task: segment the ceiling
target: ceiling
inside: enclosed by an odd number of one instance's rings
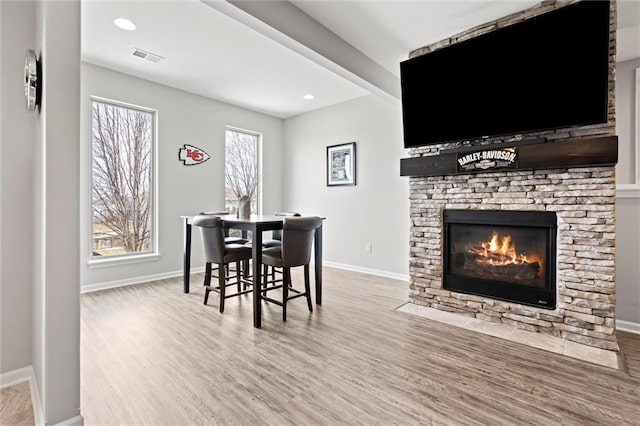
[[[529,8],[540,2],[527,0],[511,1],[352,1],[331,2],[329,8],[326,1],[303,1],[297,0],[292,3],[396,75],[400,76],[399,63],[407,58],[409,52],[417,48],[433,43],[480,24]]]
[[[526,0],[508,1],[366,1],[315,1],[293,0],[289,2],[202,0],[144,0],[128,1],[106,0],[84,0],[82,4],[82,58],[86,62],[281,118],[285,118],[373,93],[396,103],[399,91],[399,62],[405,59],[410,51],[480,24],[531,7],[539,2]],[[618,0],[619,21],[619,59],[640,57],[640,1]],[[159,64],[131,55],[135,47],[165,57]],[[124,31],[113,25],[113,18],[125,17],[137,25],[136,31]],[[303,100],[304,94],[314,94],[314,100]]]
[[[282,118],[365,95],[366,91],[332,72],[252,30],[199,1],[147,1],[86,1],[82,3],[82,59],[87,62],[124,73]],[[153,63],[131,55],[134,47],[165,57],[161,63]],[[118,17],[125,17],[136,24],[137,30],[128,32],[117,28],[112,21]],[[317,97],[312,101],[305,101],[302,96],[310,92]]]

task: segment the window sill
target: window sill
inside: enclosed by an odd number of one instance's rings
[[[146,253],[148,254],[133,255],[113,257],[114,258],[99,259],[94,258],[88,261],[89,269],[94,269],[111,267],[147,262],[156,261],[160,260],[160,253]]]
[[[616,198],[640,198],[640,184],[616,184]]]

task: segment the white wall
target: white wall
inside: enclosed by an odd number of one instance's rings
[[[329,264],[348,265],[351,269],[367,270],[392,276],[403,277],[408,276],[409,222],[408,179],[399,176],[400,158],[406,156],[403,146],[400,107],[370,95],[285,120],[285,209],[308,214],[316,214],[326,217],[324,225],[324,260]],[[356,141],[357,173],[357,186],[326,187],[326,146]],[[365,253],[365,243],[372,243],[372,253]]]
[[[616,219],[617,237],[616,260],[616,280],[617,290],[616,319],[634,323],[640,332],[640,202],[639,198],[618,198],[616,204]]]
[[[81,241],[81,282],[84,287],[181,271],[182,265],[182,230],[180,216],[196,214],[200,211],[224,209],[224,164],[225,126],[232,126],[263,133],[263,212],[274,212],[282,209],[282,120],[113,71],[83,62],[82,67],[81,112],[81,227],[83,237]],[[90,269],[91,234],[91,128],[91,95],[146,107],[157,110],[158,128],[158,207],[160,260],[126,265]],[[212,157],[207,162],[194,166],[184,166],[178,159],[178,149],[185,144],[191,144],[203,149]],[[192,267],[203,267],[201,244],[198,233],[194,231]]]
[[[616,273],[617,295],[616,316],[618,320],[634,323],[640,331],[640,181],[637,180],[640,143],[636,134],[637,122],[640,112],[636,110],[636,80],[635,69],[640,67],[640,58],[616,64],[616,107],[617,133],[619,137],[619,161],[616,171],[617,183],[619,187],[617,192],[616,213],[617,242],[616,255]]]
[[[635,181],[638,167],[640,167],[637,163],[639,157],[637,152],[640,148],[636,146],[635,135],[636,120],[635,95],[636,91],[635,82],[635,69],[640,67],[640,57],[633,60],[617,63],[616,68],[616,131],[619,138],[619,160],[616,169],[617,184],[640,184],[640,182]]]
[[[33,204],[32,196],[34,136],[35,114],[26,110],[22,83],[25,51],[34,47],[34,4],[30,2],[0,2],[0,200],[0,297],[0,374],[31,365],[32,337],[32,264],[33,260],[31,227]]]
[[[65,421],[82,423],[80,412],[80,322],[79,226],[79,145],[80,53],[80,0],[71,0],[62,2],[36,2],[36,52],[43,60],[43,111],[37,116],[35,146],[35,193],[34,262],[35,266],[34,285],[34,317],[33,364],[40,393],[45,424],[55,424]]]

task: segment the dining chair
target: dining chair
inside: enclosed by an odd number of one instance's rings
[[[247,289],[247,286],[253,284],[249,281],[242,279],[240,262],[250,260],[252,256],[252,252],[251,248],[243,244],[231,243],[225,243],[224,230],[224,222],[219,216],[211,215],[198,215],[193,218],[193,225],[200,227],[205,258],[208,265],[215,264],[218,266],[218,286],[211,286],[211,267],[206,267],[204,280],[205,290],[204,304],[206,305],[211,291],[219,292],[220,296],[219,308],[221,313],[224,313],[225,299],[249,293],[253,290]],[[234,294],[226,294],[226,287],[233,285],[235,283],[227,283],[227,270],[226,266],[234,261],[236,267],[235,274],[237,290]]]
[[[309,311],[313,312],[309,280],[309,266],[314,239],[315,231],[322,223],[322,217],[284,217],[283,224],[281,245],[263,249],[262,256],[264,278],[266,283],[268,274],[268,267],[281,267],[283,272],[282,284],[266,288],[261,292],[260,298],[274,303],[283,307],[283,321],[286,321],[287,307],[287,301],[300,297],[306,297]],[[291,280],[291,268],[304,265],[304,293],[293,288]],[[267,297],[267,291],[282,288],[282,300],[280,301]],[[291,291],[295,295],[288,295]]]
[[[277,247],[281,246],[282,241],[282,230],[272,230],[272,238],[263,241],[262,245],[267,248],[272,247]],[[302,215],[297,212],[277,212],[273,215],[284,217],[299,217]],[[271,281],[269,282],[276,283],[281,281],[276,279],[276,273],[282,274],[282,270],[280,268],[272,267],[271,276]]]
[[[281,245],[282,235],[282,230],[273,230],[272,233],[272,238],[262,242],[263,247],[272,247]],[[299,217],[302,215],[297,212],[277,212],[273,215],[284,217]]]
[[[245,238],[233,236],[229,236],[229,229],[224,229],[225,240],[225,244],[245,244],[250,241]],[[226,210],[222,211],[200,212],[199,215],[221,216],[225,216],[230,213]],[[218,268],[212,268],[211,262],[207,262],[205,266],[205,274],[208,270],[212,272],[218,270]],[[226,265],[226,271],[227,281],[229,278],[229,265]],[[243,269],[244,273],[248,268],[248,265],[243,265]],[[245,277],[247,274],[245,273]]]
[[[247,238],[239,237],[235,237],[229,236],[229,230],[225,228],[224,232],[225,238],[225,243],[234,243],[243,244],[248,242]],[[225,210],[224,211],[202,212],[199,213],[199,215],[227,216],[229,212]]]

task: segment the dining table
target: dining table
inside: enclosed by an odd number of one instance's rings
[[[244,233],[251,232],[252,258],[253,300],[253,322],[255,328],[261,328],[261,298],[262,276],[261,272],[262,264],[262,235],[264,231],[282,230],[284,217],[272,215],[252,215],[247,218],[241,218],[233,215],[220,216],[223,221],[223,226],[228,229],[240,230]],[[190,286],[191,253],[192,231],[192,222],[193,216],[181,216],[183,227],[184,246],[183,259],[184,273],[183,289],[184,293],[189,293]],[[315,230],[314,239],[314,264],[316,305],[322,305],[322,225]]]

